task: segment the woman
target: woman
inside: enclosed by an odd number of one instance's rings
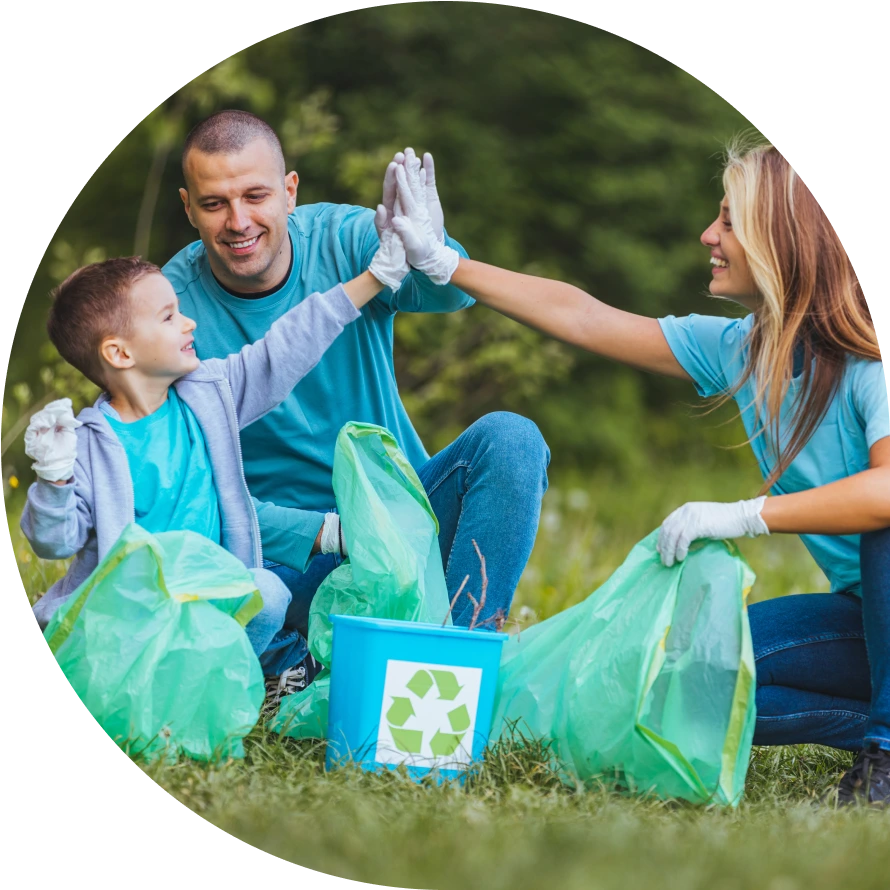
[[[831,593],[790,596],[755,604],[748,610],[758,672],[756,745],[817,743],[860,752],[837,788],[837,803],[890,804],[890,421],[881,358],[871,317],[855,274],[838,237],[809,190],[774,146],[728,150],[719,215],[700,237],[712,263],[711,295],[736,301],[751,311],[744,319],[703,316],[647,318],[616,309],[567,284],[523,275],[461,258],[430,237],[422,184],[432,177],[432,158],[425,157],[423,170],[411,155],[396,172],[403,215],[393,219],[411,264],[440,282],[449,281],[490,307],[561,340],[642,369],[692,381],[700,396],[736,402],[765,480],[758,497],[735,503],[686,503],[663,522],[657,547],[666,566],[684,558],[695,539],[798,533],[831,582]]]

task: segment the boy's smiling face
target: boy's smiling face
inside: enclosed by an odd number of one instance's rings
[[[130,290],[132,309],[130,334],[124,342],[133,369],[148,378],[168,378],[172,381],[196,369],[199,363],[194,347],[195,321],[180,313],[178,298],[170,283],[161,274],[149,274],[135,283]]]

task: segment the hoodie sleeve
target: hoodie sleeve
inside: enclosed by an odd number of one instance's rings
[[[91,493],[87,475],[79,458],[75,466],[74,479],[63,486],[58,486],[38,478],[28,489],[27,500],[20,521],[21,528],[37,556],[44,559],[63,559],[73,556],[84,547],[93,529],[92,511],[90,507]]]
[[[287,397],[297,383],[312,370],[346,325],[361,315],[347,295],[341,284],[326,292],[312,294],[273,323],[265,337],[222,359],[209,359],[204,363],[208,368],[219,371],[227,377],[232,389],[240,428],[244,428],[275,408]]]

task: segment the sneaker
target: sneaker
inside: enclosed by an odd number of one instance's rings
[[[266,696],[263,708],[263,713],[269,713],[277,708],[284,696],[296,693],[305,689],[314,679],[322,667],[311,655],[307,655],[305,659],[299,665],[288,669],[279,675],[267,676],[265,680]]]
[[[836,793],[836,806],[865,805],[876,807],[890,806],[890,751],[882,749],[872,742],[861,751],[853,765],[842,777],[836,789],[830,793],[829,800],[832,804]]]

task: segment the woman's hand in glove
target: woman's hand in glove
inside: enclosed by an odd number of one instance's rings
[[[769,529],[760,514],[766,499],[765,495],[757,498],[733,503],[689,502],[673,512],[662,523],[658,538],[657,549],[665,566],[670,567],[687,556],[690,545],[696,540],[732,538],[744,536],[753,537],[769,533]]]

